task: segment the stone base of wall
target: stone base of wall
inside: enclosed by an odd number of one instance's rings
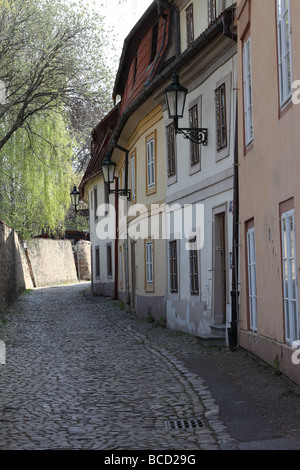
[[[114,283],[100,283],[102,282],[96,283],[94,282],[92,285],[92,293],[95,295],[109,297],[114,297]]]
[[[277,369],[297,384],[300,385],[300,364],[298,365],[293,364],[292,359],[292,355],[296,351],[286,344],[281,343],[275,340],[272,340],[255,333],[243,330],[239,330],[239,345],[272,366]]]
[[[135,313],[140,317],[146,319],[152,318],[156,321],[166,321],[166,315],[165,298],[157,296],[142,296],[136,295],[135,309]]]

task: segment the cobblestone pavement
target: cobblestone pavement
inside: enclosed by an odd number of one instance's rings
[[[6,365],[0,365],[0,450],[80,449],[123,450],[179,450],[217,449],[235,444],[221,418],[218,407],[203,380],[196,374],[192,374],[176,356],[176,342],[179,336],[165,332],[166,348],[157,342],[149,340],[148,333],[153,326],[139,321],[116,307],[116,302],[106,299],[93,303],[82,293],[86,286],[79,285],[36,289],[24,295],[0,317],[0,339],[6,343]],[[185,346],[190,352],[199,347],[193,337],[185,335]],[[171,422],[183,428],[169,428]]]

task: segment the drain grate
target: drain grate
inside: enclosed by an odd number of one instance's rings
[[[202,428],[204,425],[203,421],[199,419],[191,419],[189,420],[181,420],[169,421],[165,421],[165,428],[168,429],[187,429]]]

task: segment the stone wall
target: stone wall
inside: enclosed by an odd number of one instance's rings
[[[27,287],[31,287],[30,277],[24,261],[24,254],[17,235],[14,230],[4,223],[0,221],[0,311],[10,306]]]
[[[89,281],[91,280],[91,244],[89,241],[81,240],[75,245],[74,249],[74,253],[77,271],[77,276],[80,281],[84,280]]]
[[[58,285],[70,283],[78,281],[72,247],[71,241],[67,240],[37,239],[33,239],[26,243],[27,258],[31,266],[34,285],[36,287],[42,287],[54,285]]]

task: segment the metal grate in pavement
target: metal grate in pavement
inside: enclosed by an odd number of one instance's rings
[[[199,419],[191,419],[189,420],[181,420],[169,421],[165,421],[165,428],[168,429],[187,429],[202,428],[204,425],[203,421]]]

